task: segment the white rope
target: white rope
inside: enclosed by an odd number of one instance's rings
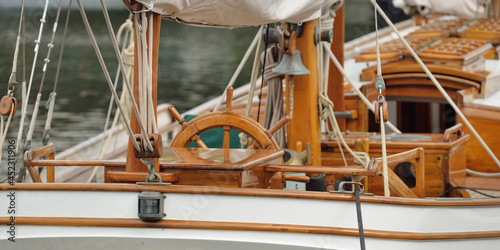
[[[50,99],[49,106],[47,116],[47,118],[44,129],[47,131],[48,130],[50,130],[51,126],[51,122],[53,117],[55,102],[56,97],[57,93],[55,92],[51,92],[51,93],[49,96],[49,101]]]
[[[37,40],[35,40],[34,57],[30,78],[26,93],[26,98],[23,97],[22,104],[21,118],[20,121],[18,134],[16,143],[16,147],[17,155],[19,155],[20,149],[19,145],[21,141],[21,139],[23,132],[24,121],[26,116],[27,108],[28,101],[31,88],[35,69],[36,67],[37,57],[38,59],[39,46],[42,34],[44,25],[46,21],[45,19],[46,17],[49,1],[50,0],[46,0],[42,17],[40,20],[40,26]]]
[[[224,91],[220,98],[219,102],[217,104],[214,108],[213,111],[217,111],[224,100],[226,96],[227,89],[234,84],[242,69],[249,57],[251,53],[254,49],[257,44],[258,41],[260,36],[261,36],[261,32],[257,32],[252,42],[246,52],[240,63],[237,68]]]
[[[121,113],[124,113],[124,111],[119,103],[119,99],[117,94],[115,90],[113,89],[113,85],[110,78],[109,73],[106,66],[94,35],[88,21],[88,19],[84,10],[81,0],[77,0],[77,1],[81,15],[88,33],[99,61],[107,82],[110,88],[118,108],[119,108]],[[133,133],[129,125],[127,124],[126,128],[130,138],[136,150],[140,151],[141,149],[134,137]],[[123,62],[121,62],[121,68],[123,68]],[[116,43],[116,38],[112,40]],[[114,38],[114,34],[112,31],[113,36]]]
[[[466,169],[466,173],[475,176],[489,178],[498,178],[500,177],[500,173],[485,173],[472,170],[468,169]]]
[[[124,29],[125,31],[124,40],[121,52],[123,57],[125,51],[127,47],[127,42],[133,45],[133,37],[132,35],[128,41],[129,35],[133,33],[133,24],[131,20],[132,15],[128,17],[130,18],[125,20],[125,21],[120,27],[117,33],[117,42],[119,45],[121,38],[122,33]],[[118,119],[122,114],[118,111],[117,111],[113,120],[108,137],[107,136],[106,141],[102,140],[102,145],[100,151],[99,160],[102,160],[107,150],[112,137],[114,134],[114,129],[116,126]],[[111,114],[113,107],[113,97],[111,96],[109,101],[108,110],[104,127],[103,133],[108,130],[108,126]],[[87,183],[91,183],[95,177],[100,166],[95,166],[92,173],[87,180]],[[116,89],[118,84],[120,73],[121,73],[119,64],[115,76],[114,89]],[[124,96],[127,92],[124,87],[120,98],[120,102],[124,102],[125,100]]]
[[[413,49],[408,43],[397,29],[392,22],[374,0],[370,0],[374,6],[375,6],[379,13],[398,36],[401,41],[410,52],[414,58],[417,62],[422,68],[429,77],[430,79],[448,102],[466,125],[471,131],[483,147],[494,161],[499,168],[500,166],[500,162],[498,159],[481,137],[458,107],[453,101],[430,71],[418,56]]]
[[[385,131],[384,118],[384,114],[383,105],[380,105],[379,116],[380,114],[380,127],[381,131],[382,147],[382,157],[383,171],[384,191],[384,195],[389,198],[390,194],[388,179],[388,170],[387,161],[386,142]]]
[[[38,110],[42,94],[38,92],[32,116],[31,122],[29,127],[26,141],[29,142],[31,142],[34,130],[36,118],[38,113]]]
[[[384,106],[381,102],[386,100],[382,97],[382,92],[385,87],[382,76],[380,55],[379,48],[379,38],[378,25],[377,10],[375,7],[374,10],[376,40],[377,70],[377,78],[375,86],[379,92],[379,96],[378,101],[380,102],[379,109],[379,115],[381,135],[382,147],[382,154],[383,174],[384,192],[384,196],[389,197],[390,195],[389,185],[388,178],[389,180],[388,171],[387,161],[386,138],[385,130],[384,113]]]
[[[22,27],[22,25],[24,21],[25,1],[26,0],[23,0],[22,3],[20,19],[19,23],[18,34],[16,40],[16,44],[14,54],[12,70],[11,76],[9,80],[9,84],[14,83],[10,81],[14,81],[15,83],[16,78],[15,74],[17,73],[17,66],[19,50],[21,37]]]
[[[265,105],[264,128],[269,129],[273,127],[280,121],[284,114],[283,109],[283,74],[278,74],[272,71],[281,62],[282,56],[281,49],[276,46],[271,46],[266,52],[262,53],[262,60],[265,61],[264,78],[268,84],[268,93]],[[284,128],[283,127],[276,131],[273,136],[281,149],[285,146],[286,141]],[[265,54],[267,58],[263,58]]]
[[[44,137],[49,135],[48,134],[50,129],[54,111],[55,101],[57,94],[56,92],[58,83],[60,68],[60,67],[62,63],[62,58],[66,41],[67,32],[69,23],[70,14],[71,12],[72,0],[69,1],[68,10],[66,16],[65,26],[64,29],[59,56],[55,79],[54,83],[54,87],[52,92],[49,96],[49,104],[47,117],[44,130]],[[48,142],[48,137],[46,138],[42,138],[42,139],[44,143]]]
[[[149,73],[148,96],[149,103],[148,104],[149,109],[148,112],[149,115],[148,120],[149,120],[151,124],[150,128],[152,129],[153,133],[158,133],[158,129],[156,121],[154,106],[153,99],[153,94],[152,90],[153,82],[153,15],[150,15],[149,18],[149,51],[149,70],[148,68]]]
[[[42,71],[43,72],[39,90],[34,108],[29,128],[28,133],[27,140],[27,142],[28,147],[32,140],[32,138],[36,124],[38,111],[42,95],[42,91],[46,74],[46,70],[48,65],[50,61],[50,58],[51,52],[54,46],[54,40],[58,25],[59,18],[62,5],[62,0],[60,0],[55,20],[53,26],[52,32],[52,36],[50,41],[48,44],[48,49],[46,58],[44,60],[44,65]]]
[[[256,83],[259,71],[260,61],[260,55],[262,50],[263,40],[263,36],[262,34],[264,29],[264,25],[261,25],[261,26],[258,32],[259,36],[257,47],[255,51],[255,55],[254,60],[251,76],[250,83],[250,87],[249,94],[247,102],[246,111],[246,116],[250,116],[253,99]]]
[[[134,97],[131,85],[126,75],[123,59],[120,55],[120,51],[117,44],[116,39],[107,10],[104,0],[101,0],[101,3],[105,19],[115,52],[120,66],[127,90],[130,94],[129,97],[130,97],[133,109],[138,121],[139,125],[143,138],[147,138],[147,134],[143,123],[140,118],[140,113],[138,109],[137,104]],[[127,123],[127,130],[136,150],[140,151],[140,148],[135,139],[129,125]],[[112,91],[115,101],[120,110],[120,113],[125,113],[121,105],[118,97],[116,91]],[[145,140],[148,148],[153,152],[151,143],[149,140]],[[109,73],[105,73],[107,76],[108,84],[112,90],[112,87],[111,81],[109,78]],[[78,0],[80,6],[81,5],[80,0]],[[104,66],[103,71],[106,70]],[[95,47],[98,45],[96,43]],[[95,37],[93,40],[95,41]]]
[[[352,88],[357,94],[359,97],[365,104],[372,113],[375,113],[375,109],[373,105],[356,86],[347,74],[344,69],[339,62],[326,43],[323,44],[324,48],[325,47],[328,54],[330,58],[345,78]],[[392,123],[388,122],[387,121],[387,126],[394,132],[398,134],[402,132],[398,130]]]

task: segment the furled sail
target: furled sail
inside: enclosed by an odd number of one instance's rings
[[[446,0],[393,0],[393,4],[397,7],[402,9],[408,14],[410,13],[412,8],[424,8],[425,12],[443,14],[448,14],[471,19],[480,17],[484,14],[485,10],[482,2],[486,2],[488,1],[468,0],[452,0],[454,1]]]
[[[253,0],[135,0],[151,11],[161,14],[164,19],[172,20],[192,25],[226,27],[237,27],[252,26],[275,22],[279,22],[283,21],[297,23],[308,21],[320,17],[321,13],[321,7],[324,0]],[[127,6],[133,0],[123,0]]]

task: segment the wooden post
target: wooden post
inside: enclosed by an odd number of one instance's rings
[[[158,60],[159,41],[161,22],[161,15],[152,12],[148,12],[146,16],[153,15],[153,48],[152,56],[153,54],[152,79],[153,83],[152,88],[153,103],[154,115],[157,116],[157,82]],[[126,172],[147,172],[147,167],[141,162],[139,158],[136,158],[134,153],[135,149],[132,143],[131,139],[129,139],[127,154],[126,167]],[[133,94],[137,104],[139,107],[139,80],[138,78],[139,74],[137,52],[139,48],[137,46],[137,41],[135,38],[135,48],[134,52],[136,56],[134,58],[134,71]],[[141,132],[137,118],[134,112],[131,113],[131,128],[134,134],[140,134]],[[156,160],[155,167],[155,171],[159,173],[159,162]],[[149,33],[145,35],[149,44]],[[143,125],[147,126],[147,123]]]
[[[500,17],[499,16],[500,8],[500,1],[498,0],[493,0],[492,2],[492,6],[495,19],[496,18]]]
[[[317,55],[316,47],[314,44],[314,31],[317,26],[317,20],[303,23],[303,33],[301,37],[297,37],[296,44],[296,49],[300,51],[302,57],[302,61],[305,67],[310,71],[310,75],[298,75],[293,78],[294,88],[294,96],[293,115],[287,126],[287,145],[291,147],[299,142],[305,145],[310,142],[311,148],[311,164],[317,166],[321,165],[321,154],[319,116],[318,115],[318,84]],[[286,78],[287,84],[286,92],[287,102],[287,114],[290,114],[290,100],[289,77]]]
[[[328,83],[329,81],[328,93],[328,97],[333,101],[334,105],[334,111],[345,111],[344,98],[344,78],[340,71],[330,62],[329,74]],[[331,49],[333,53],[336,57],[342,66],[344,66],[344,50],[345,32],[344,28],[345,22],[345,4],[343,4],[341,8],[336,11],[336,14],[333,31],[333,41],[331,45]],[[341,131],[345,131],[346,127],[346,119],[338,119],[338,124]]]

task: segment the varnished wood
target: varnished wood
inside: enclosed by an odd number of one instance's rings
[[[83,166],[87,167],[98,166],[114,166],[125,167],[125,162],[123,161],[109,161],[91,160],[87,160],[83,161],[79,160],[34,160],[32,161],[26,161],[24,164],[27,166],[55,166],[59,167],[68,166]]]
[[[264,148],[271,148],[278,149],[279,147],[273,137],[262,126],[252,119],[242,115],[231,113],[225,113],[225,111],[218,111],[199,116],[190,121],[182,130],[178,132],[172,140],[170,146],[173,147],[185,147],[194,139],[192,138],[208,130],[221,127],[228,126],[246,134],[258,142]]]
[[[127,228],[149,228],[184,229],[215,230],[247,231],[296,233],[309,234],[334,235],[344,236],[359,237],[359,232],[357,228],[330,227],[320,226],[309,226],[289,224],[278,224],[262,223],[207,221],[179,220],[173,220],[171,219],[152,222],[143,221],[139,219],[109,218],[89,218],[67,217],[16,217],[16,225],[23,225],[48,226],[69,226]],[[418,241],[437,240],[483,239],[500,237],[500,231],[485,231],[479,232],[475,231],[467,232],[425,233],[393,231],[366,229],[364,231],[365,237],[372,238],[402,240],[414,240]],[[9,217],[0,217],[0,223],[7,224],[11,221]]]
[[[389,173],[389,184],[397,193],[403,197],[418,197],[422,198],[425,197],[425,169],[424,152],[423,148],[415,148],[415,149],[397,154],[388,156],[387,159],[387,165],[389,166],[397,164],[403,162],[407,162],[415,159],[416,161],[415,171],[416,175],[416,187],[414,188],[414,192],[410,190],[392,170],[393,169],[388,169]],[[382,158],[372,159],[368,168],[368,169],[380,173],[382,172]]]
[[[33,182],[36,183],[41,183],[42,181],[37,169],[33,167],[27,167],[27,169],[30,175]]]
[[[500,131],[500,109],[498,108],[487,107],[475,106],[468,101],[461,109],[464,114],[472,125],[497,157],[500,157],[500,141],[498,138],[498,131]],[[499,168],[491,158],[476,138],[471,138],[467,145],[466,152],[467,157],[466,159],[468,168],[481,172],[499,172]],[[463,129],[464,134],[471,134],[470,130],[465,126]],[[463,122],[457,115],[457,123]]]
[[[124,172],[112,171],[108,171],[106,174],[107,181],[114,182],[146,182],[147,177],[149,173],[138,173]],[[179,173],[158,173],[164,183],[174,183],[179,181]]]
[[[330,64],[328,78],[328,97],[333,101],[334,105],[334,111],[345,111],[344,96],[344,78],[340,71],[331,63]],[[342,66],[344,66],[344,52],[345,30],[345,4],[342,4],[342,7],[337,10],[336,13],[333,31],[334,42],[331,45],[331,50]],[[346,119],[338,119],[338,124],[341,131],[346,131]]]
[[[158,65],[159,45],[159,41],[161,22],[161,15],[149,11],[145,16],[153,15],[153,31],[149,30],[146,33],[147,42],[149,43],[149,32],[153,32],[153,47],[148,49],[153,49],[152,53],[153,57],[152,60],[153,65],[151,66],[152,70],[152,87],[153,107],[155,119],[157,121],[157,79]],[[137,158],[136,158],[134,153],[135,149],[132,143],[131,139],[129,139],[127,153],[126,168],[128,172],[147,172],[147,167]],[[139,106],[139,76],[138,59],[135,55],[134,60],[134,72],[133,91],[133,95],[138,106]],[[135,112],[131,112],[131,118],[130,125],[133,133],[137,135],[141,133],[139,124]],[[134,36],[135,44],[134,52],[137,56],[139,47],[138,49],[137,36]],[[159,166],[155,163],[155,170],[159,171]]]
[[[452,127],[445,130],[444,135],[444,140],[445,142],[449,142],[451,140],[451,136],[454,134],[456,134],[457,137],[461,137],[463,134],[463,126],[460,122]]]
[[[499,187],[500,179],[500,178],[490,178],[471,176],[469,176],[465,178],[465,186],[468,187],[476,189],[500,191],[500,185]]]
[[[270,165],[265,167],[265,171],[276,172],[276,171],[294,173],[318,174],[344,175],[353,175],[372,176],[376,176],[377,174],[376,170],[368,170],[363,168],[349,167],[335,167],[313,166],[292,166],[274,165]]]
[[[317,55],[317,48],[314,44],[314,33],[318,24],[316,20],[303,23],[303,33],[301,37],[297,37],[296,49],[301,53],[303,65],[310,71],[310,75],[298,75],[293,77],[294,89],[293,93],[294,97],[294,102],[292,119],[287,126],[287,145],[294,145],[299,141],[305,145],[310,142],[311,148],[311,165],[316,166],[321,165],[321,152],[319,136],[320,128],[318,110],[318,98],[319,94],[317,82],[318,82]],[[287,84],[286,93],[287,102],[286,106],[287,114],[290,114],[290,100],[289,78],[287,75],[286,80]]]
[[[55,172],[54,165],[50,163],[55,157],[55,147],[53,143],[46,144],[47,145],[30,150],[26,152],[24,157],[25,163],[24,163],[27,168],[28,172],[29,172],[33,182],[42,182],[38,170],[34,167],[39,166],[47,166],[47,179],[46,181],[50,183],[55,181]],[[46,157],[48,160],[46,159],[47,165],[32,165],[32,161],[42,157]]]
[[[289,175],[284,175],[284,179],[287,181],[291,181],[304,183],[308,183],[310,182],[310,178],[309,176],[305,176]]]

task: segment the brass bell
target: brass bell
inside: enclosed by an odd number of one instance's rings
[[[283,54],[282,60],[281,61],[278,66],[272,69],[272,72],[277,73],[275,74],[292,75],[306,75],[310,74],[310,72],[302,63],[302,59],[299,51],[295,49],[294,53],[293,54],[287,53]]]

